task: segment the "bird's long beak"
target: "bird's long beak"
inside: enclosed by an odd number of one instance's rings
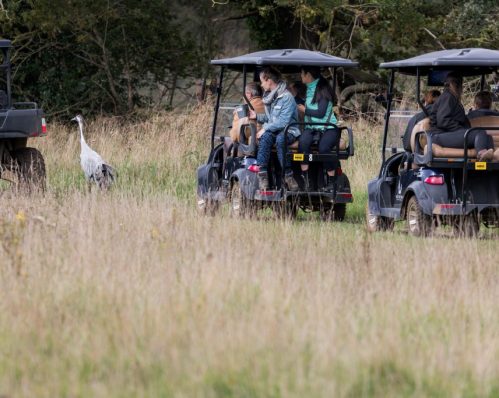
[[[70,120],[73,121],[77,122],[77,119],[78,118],[74,117]]]

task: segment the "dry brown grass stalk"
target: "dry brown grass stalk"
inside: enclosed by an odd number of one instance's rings
[[[24,212],[25,224],[22,238],[23,278],[3,260],[0,271],[0,394],[19,397],[90,396],[240,397],[493,396],[499,392],[499,305],[497,241],[493,239],[470,240],[434,238],[413,240],[403,233],[366,235],[362,222],[353,219],[343,224],[320,223],[310,218],[295,222],[273,220],[235,221],[225,216],[199,218],[194,209],[194,168],[206,155],[209,120],[206,112],[193,111],[190,116],[165,114],[137,124],[119,126],[111,120],[99,120],[88,125],[89,142],[119,170],[121,182],[106,196],[75,189],[80,181],[76,135],[63,126],[53,125],[49,137],[38,145],[46,157],[51,180],[48,195],[32,197],[3,194],[0,219],[13,223],[20,211]],[[370,125],[357,124],[358,154],[348,166],[356,193],[364,189],[366,180],[375,174],[378,133]]]

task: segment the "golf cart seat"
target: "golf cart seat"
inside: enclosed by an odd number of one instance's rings
[[[418,134],[416,133],[429,131],[430,126],[430,122],[429,118],[425,118],[414,126],[411,136],[411,147],[414,153],[420,152],[422,147],[425,155],[427,151],[427,138],[426,134]],[[432,153],[434,157],[441,158],[464,158],[464,149],[444,147],[436,144],[432,144]],[[470,120],[471,127],[499,127],[499,116],[485,116]],[[492,136],[495,149],[499,148],[499,131],[495,130],[486,130],[488,134]],[[468,158],[476,158],[477,154],[476,149],[468,149]],[[418,136],[419,145],[416,145],[416,136]]]

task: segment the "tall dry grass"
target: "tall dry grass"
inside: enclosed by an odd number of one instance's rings
[[[49,138],[35,142],[47,158],[50,190],[44,197],[17,197],[5,191],[0,210],[2,248],[0,274],[0,394],[11,397],[108,397],[112,396],[189,397],[304,397],[497,396],[499,392],[499,305],[497,241],[493,238],[471,240],[435,238],[413,239],[402,233],[367,235],[355,206],[344,224],[326,224],[308,216],[291,223],[271,219],[235,221],[222,214],[216,217],[199,217],[194,208],[195,167],[207,156],[209,113],[197,110],[188,115],[163,114],[141,123],[121,125],[111,120],[99,120],[88,125],[88,142],[119,170],[119,183],[110,194],[87,193],[78,166],[78,144],[74,129],[52,124]],[[358,199],[368,178],[376,174],[378,139],[373,126],[358,124],[357,129],[357,156],[346,164]]]

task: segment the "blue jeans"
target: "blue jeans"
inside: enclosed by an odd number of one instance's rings
[[[260,167],[260,171],[267,171],[268,166],[270,159],[271,151],[274,144],[276,145],[278,159],[280,164],[285,170],[285,172],[291,172],[291,160],[285,157],[285,151],[288,150],[284,148],[284,133],[282,132],[276,135],[270,132],[266,132],[260,137],[257,156],[257,163]],[[296,141],[296,137],[288,132],[287,137],[287,144],[289,145],[295,141]]]

